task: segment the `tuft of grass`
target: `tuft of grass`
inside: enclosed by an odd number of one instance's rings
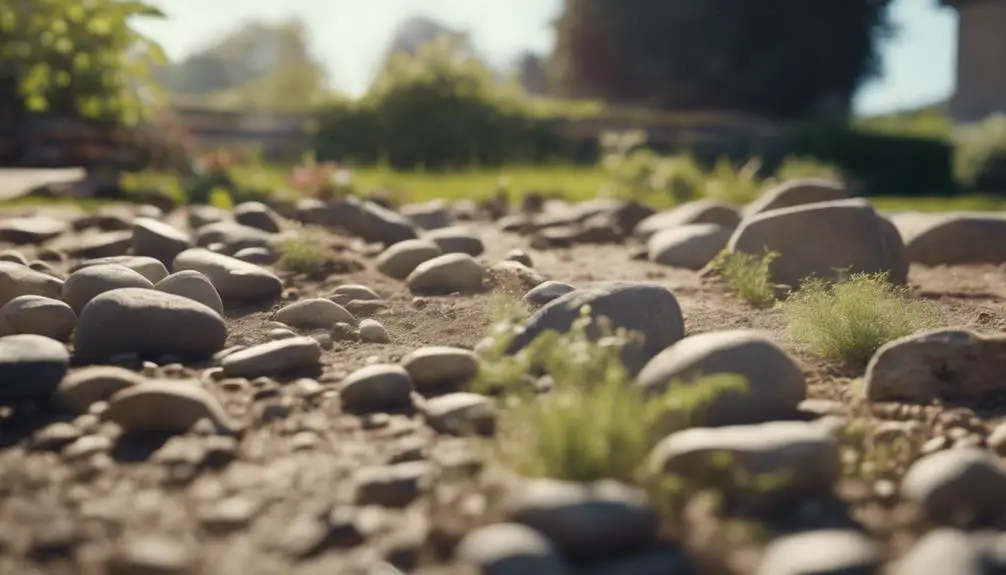
[[[938,327],[940,315],[937,309],[929,302],[913,299],[906,288],[889,284],[885,273],[869,274],[858,273],[836,283],[828,282],[818,278],[810,278],[780,306],[786,319],[789,336],[795,343],[825,358],[857,367],[865,366],[877,350],[887,342],[924,330]]]
[[[277,264],[280,268],[293,273],[312,275],[320,273],[330,258],[324,244],[313,234],[303,233],[288,239],[280,245],[280,257]]]
[[[731,252],[724,249],[711,264],[711,267],[723,277],[737,295],[752,305],[758,307],[766,306],[774,302],[776,298],[774,285],[770,278],[769,265],[779,255],[774,252],[767,252],[761,256],[739,252]]]
[[[589,317],[589,308],[585,309],[568,333],[545,332],[519,353],[508,357],[498,353],[485,359],[475,385],[476,389],[504,390],[509,408],[502,413],[501,422],[504,436],[499,451],[502,461],[509,467],[527,477],[544,477],[585,482],[606,479],[645,484],[645,464],[654,444],[668,434],[700,422],[702,410],[723,393],[745,388],[743,378],[726,375],[709,376],[690,383],[671,385],[664,394],[648,394],[634,384],[633,378],[624,370],[619,355],[629,336],[623,332],[613,332]],[[529,373],[550,377],[554,383],[551,393],[536,396],[520,378]],[[489,335],[499,343],[491,347],[498,352],[504,348],[514,329],[502,323]],[[602,329],[602,336],[595,341],[587,334],[590,328]]]

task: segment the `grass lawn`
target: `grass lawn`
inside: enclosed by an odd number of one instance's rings
[[[361,190],[385,190],[391,192],[394,198],[402,202],[420,202],[436,199],[451,201],[466,199],[480,200],[492,196],[501,184],[505,185],[514,201],[530,190],[574,201],[595,198],[605,179],[601,170],[591,167],[559,165],[555,166],[514,167],[442,173],[430,172],[416,172],[406,173],[377,168],[354,169],[353,176],[357,188]],[[871,197],[878,210],[909,210],[929,212],[956,211],[1006,211],[1006,197],[972,196],[907,198],[903,197]],[[234,169],[243,183],[267,189],[286,189],[286,170],[270,167],[266,168]],[[126,187],[157,188],[180,193],[176,179],[168,173],[143,173],[126,177]],[[673,207],[672,198],[660,193],[637,198],[659,209]],[[15,202],[5,202],[0,205],[23,205],[37,202],[41,200],[22,200]],[[93,208],[96,202],[87,202],[86,208]]]

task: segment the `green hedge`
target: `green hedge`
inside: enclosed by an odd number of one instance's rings
[[[960,191],[953,170],[954,149],[951,143],[939,138],[887,135],[847,126],[817,127],[796,129],[790,152],[802,156],[809,156],[834,165],[864,185],[863,195],[909,196],[954,195]]]
[[[416,58],[396,54],[387,64],[368,94],[358,101],[343,100],[330,103],[319,112],[315,146],[317,158],[360,165],[385,164],[395,169],[441,169],[551,162],[591,164],[598,160],[598,141],[573,141],[563,135],[555,124],[570,119],[604,115],[599,108],[531,99],[520,91],[500,87],[484,68],[472,61],[459,59],[448,41],[440,41],[426,46]],[[713,150],[689,150],[704,163],[712,164],[720,154],[741,160],[750,155],[764,156],[767,165],[777,165],[786,154],[809,157],[834,165],[865,185],[864,193],[876,195],[917,195],[952,194],[958,192],[953,175],[953,149],[951,143],[935,138],[889,135],[853,126],[818,125],[794,129],[788,149],[754,149],[751,142],[727,142]]]

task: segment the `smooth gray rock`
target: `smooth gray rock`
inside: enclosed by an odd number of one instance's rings
[[[59,300],[35,295],[25,295],[12,299],[0,308],[0,336],[20,334],[33,334],[45,336],[63,342],[68,341],[76,322],[76,315],[69,305]]]
[[[539,335],[550,329],[562,333],[568,332],[575,320],[580,317],[582,307],[589,306],[591,318],[607,317],[614,329],[622,328],[643,335],[643,343],[631,342],[623,348],[621,358],[627,370],[633,375],[637,374],[647,362],[665,348],[675,343],[684,336],[684,321],[682,311],[674,294],[664,286],[650,283],[620,282],[611,282],[589,288],[579,289],[556,299],[537,311],[524,325],[524,330],[516,336],[506,350],[508,354],[516,353],[528,345]],[[592,336],[601,335],[595,330],[588,330]]]
[[[650,454],[650,468],[653,473],[676,475],[719,490],[723,494],[757,508],[792,505],[801,498],[828,493],[841,474],[841,463],[838,445],[832,432],[825,426],[811,422],[795,421],[777,421],[763,424],[709,428],[693,428],[673,433],[659,442]],[[734,477],[745,477],[765,480],[763,485],[757,481],[739,482]],[[724,473],[724,463],[741,473]]]
[[[799,403],[807,397],[807,385],[803,372],[795,360],[764,332],[740,329],[708,332],[684,338],[661,352],[649,361],[637,377],[637,384],[651,393],[663,393],[673,382],[690,383],[703,375],[729,374],[743,377],[746,383],[744,390],[724,392],[702,409],[700,416],[705,425],[714,426],[758,423],[791,417],[796,414]]]
[[[139,288],[152,289],[153,285],[150,281],[135,271],[117,264],[104,264],[84,268],[72,273],[65,281],[62,288],[61,298],[79,315],[88,302],[101,294],[115,289],[126,288]]]
[[[578,288],[567,283],[553,280],[548,280],[536,286],[528,291],[522,298],[525,303],[535,307],[541,307],[566,294],[574,291]]]
[[[905,499],[918,503],[930,520],[940,524],[967,528],[980,519],[991,517],[1001,517],[1006,511],[1006,503],[1001,495],[1006,489],[1006,469],[991,452],[977,448],[957,448],[927,455],[913,463],[902,480],[901,492]]]
[[[824,529],[779,537],[771,542],[767,547],[755,575],[819,575],[826,574],[859,575],[877,575],[881,573],[882,557],[879,547],[868,535],[857,531],[832,529]]]
[[[209,307],[218,313],[223,314],[224,309],[221,297],[206,275],[194,270],[183,270],[170,275],[155,284],[154,288],[165,293],[170,293],[191,299]]]
[[[1002,375],[1006,369],[1006,335],[983,335],[956,329],[941,329],[907,336],[885,344],[874,355],[868,365],[864,379],[864,394],[872,401],[896,401],[926,404],[936,400],[955,401],[973,401],[999,397],[1006,389]]]
[[[191,247],[192,241],[188,234],[164,222],[149,218],[137,218],[133,221],[132,236],[132,245],[133,253],[140,256],[152,257],[169,267],[176,256],[183,251]]]
[[[0,405],[8,405],[25,401],[44,400],[51,396],[68,370],[69,353],[63,344],[50,338],[33,334],[20,334],[0,337]]]
[[[142,288],[121,288],[104,293],[91,300],[81,312],[74,336],[75,356],[85,362],[100,361],[119,354],[158,355],[174,355],[197,358],[209,357],[223,348],[227,335],[227,328],[221,316],[211,308],[185,297]]]
[[[118,366],[89,366],[74,371],[63,378],[52,397],[53,404],[60,409],[72,413],[82,414],[87,413],[91,405],[99,401],[106,401],[118,391],[139,385],[147,381],[143,376],[136,372]]]
[[[536,531],[523,525],[512,523],[499,523],[475,529],[468,533],[459,543],[455,550],[455,558],[459,563],[477,568],[479,574],[488,575],[566,575],[569,571],[560,553],[548,539]]]
[[[474,293],[482,288],[482,283],[485,277],[485,271],[480,263],[466,253],[451,253],[435,257],[420,264],[412,271],[406,279],[406,283],[413,292],[434,295],[444,295],[454,293]]]
[[[467,349],[445,346],[428,346],[414,350],[401,359],[401,364],[408,373],[419,393],[426,393],[442,391],[458,391],[479,372],[479,362],[475,353]]]
[[[0,307],[16,297],[24,295],[37,295],[52,298],[59,298],[62,289],[63,281],[50,275],[39,272],[17,263],[6,261],[0,261]]]
[[[138,256],[125,255],[121,256],[104,257],[86,260],[70,268],[72,273],[86,267],[108,264],[118,264],[133,270],[146,278],[152,283],[156,283],[160,281],[168,275],[168,270],[165,264],[154,258],[147,256]]]
[[[378,364],[364,367],[355,371],[343,380],[340,391],[343,409],[355,413],[371,413],[395,411],[410,406],[412,402],[413,383],[407,371],[399,365]]]
[[[238,351],[225,357],[221,363],[225,374],[229,377],[244,377],[251,378],[269,375],[275,375],[305,370],[318,370],[321,356],[321,349],[318,341],[310,337],[293,337],[261,344]]]
[[[375,262],[377,270],[390,277],[397,279],[405,279],[421,264],[443,254],[439,246],[427,239],[410,239],[391,245],[379,254]]]
[[[178,255],[175,259],[173,266],[174,271],[192,270],[201,272],[208,277],[224,301],[259,302],[276,299],[281,295],[283,287],[282,281],[273,273],[261,267],[226,255],[215,253],[203,248],[193,248]]]
[[[601,481],[590,484],[584,484],[547,479],[527,480],[511,491],[503,503],[503,512],[508,521],[525,525],[541,533],[550,540],[568,557],[575,560],[593,560],[611,558],[652,545],[657,536],[658,518],[656,509],[651,505],[643,491],[612,481]]]

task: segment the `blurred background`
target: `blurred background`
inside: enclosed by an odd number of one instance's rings
[[[505,3],[482,0],[293,0],[265,3],[183,0],[35,0],[0,6],[0,120],[0,161],[6,165],[84,165],[191,175],[194,158],[225,149],[242,153],[213,156],[217,165],[254,155],[261,168],[313,162],[350,167],[374,187],[405,187],[398,173],[467,173],[447,195],[487,194],[500,187],[499,178],[568,195],[593,194],[622,169],[622,194],[675,203],[703,193],[671,193],[688,174],[727,173],[772,176],[783,166],[800,165],[807,174],[840,173],[865,196],[995,195],[1006,190],[1006,66],[1006,0],[513,0]],[[278,188],[290,183],[260,175],[255,188]]]

